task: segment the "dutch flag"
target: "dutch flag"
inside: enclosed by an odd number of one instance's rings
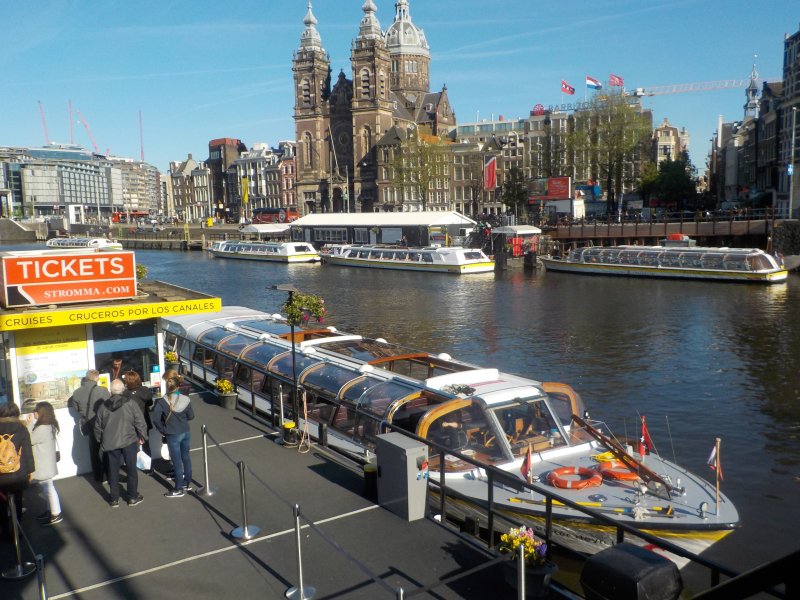
[[[587,88],[598,90],[602,88],[602,86],[600,82],[592,77],[588,76],[586,76],[586,84]]]

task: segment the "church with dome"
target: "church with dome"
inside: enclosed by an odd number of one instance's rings
[[[349,74],[342,70],[333,78],[329,55],[324,46],[310,0],[299,45],[293,56],[295,95],[294,115],[297,147],[296,160],[296,195],[301,212],[369,212],[394,209],[380,200],[379,177],[382,170],[379,149],[404,138],[411,131],[439,136],[456,126],[455,116],[448,99],[446,85],[438,92],[430,92],[430,50],[424,31],[412,22],[409,0],[396,0],[394,20],[384,32],[380,27],[375,1],[366,0],[362,6],[363,16],[351,46]]]

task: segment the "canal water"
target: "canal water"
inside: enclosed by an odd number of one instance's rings
[[[138,250],[137,261],[149,268],[149,277],[222,297],[224,305],[240,305],[277,313],[287,295],[271,286],[290,283],[304,292],[323,296],[329,312],[325,322],[342,330],[379,337],[425,351],[446,352],[459,359],[540,380],[566,382],[580,392],[593,418],[604,420],[617,436],[638,437],[640,414],[645,416],[658,452],[714,482],[714,473],[706,463],[716,437],[721,437],[722,490],[737,504],[742,527],[707,551],[706,556],[741,571],[799,549],[800,542],[797,502],[800,480],[800,276],[793,272],[786,283],[769,286],[570,275],[512,268],[499,274],[461,276],[380,271],[316,265],[283,265],[213,258],[202,252]]]
[[[800,548],[797,499],[800,488],[800,324],[797,319],[800,302],[800,276],[792,274],[787,282],[770,286],[571,275],[513,268],[498,274],[461,276],[381,271],[318,265],[282,265],[214,258],[198,252],[137,251],[137,261],[148,266],[151,277],[220,296],[224,305],[241,305],[277,313],[287,294],[270,286],[291,283],[302,291],[323,296],[328,310],[327,323],[343,330],[379,337],[422,350],[448,353],[456,358],[545,381],[562,381],[579,390],[593,418],[605,421],[618,436],[638,437],[640,414],[645,416],[657,451],[713,482],[715,474],[706,463],[717,436],[721,438],[722,490],[737,504],[742,527],[706,552],[706,556],[741,571]]]

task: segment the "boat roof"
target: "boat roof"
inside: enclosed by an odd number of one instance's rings
[[[292,222],[292,227],[317,226],[368,226],[387,227],[453,225],[474,226],[476,222],[468,217],[454,211],[421,211],[417,212],[400,212],[344,213],[312,213]]]
[[[766,254],[763,250],[756,248],[716,247],[688,246],[683,246],[677,247],[673,246],[631,245],[620,245],[616,246],[594,246],[583,248],[583,250],[590,251],[596,250],[601,251],[613,250],[636,251],[652,251],[672,253],[679,253],[704,254],[708,253],[733,254]]]

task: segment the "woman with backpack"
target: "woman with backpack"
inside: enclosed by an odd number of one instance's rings
[[[170,457],[174,467],[175,488],[164,495],[168,498],[179,498],[191,491],[192,471],[191,461],[189,452],[191,439],[189,421],[194,418],[194,414],[189,397],[181,393],[179,388],[182,378],[179,374],[171,375],[165,379],[167,394],[156,401],[152,417],[153,424],[166,439]]]
[[[18,520],[22,519],[22,493],[28,486],[31,476],[35,469],[35,465],[29,432],[25,425],[20,419],[20,409],[14,401],[7,401],[0,405],[0,539],[12,540],[12,528],[8,506],[9,498],[13,496]]]
[[[49,505],[49,509],[36,518],[43,525],[53,525],[62,521],[61,507],[59,497],[54,485],[53,480],[58,473],[57,464],[57,436],[60,430],[53,407],[49,402],[38,402],[34,410],[35,421],[28,424],[36,469],[31,479],[39,485],[40,491],[47,500]]]

